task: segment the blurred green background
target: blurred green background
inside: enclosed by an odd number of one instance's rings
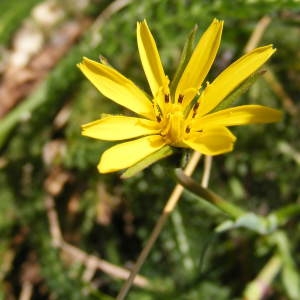
[[[275,209],[299,202],[300,156],[299,119],[300,71],[300,1],[269,1],[172,0],[127,1],[83,0],[77,1],[1,0],[0,5],[0,192],[0,299],[113,299],[122,285],[122,268],[130,268],[139,254],[176,182],[169,168],[178,157],[158,163],[132,178],[122,181],[119,174],[100,175],[96,168],[100,155],[110,144],[82,137],[80,133],[80,125],[98,118],[101,113],[121,113],[120,107],[106,99],[85,79],[76,66],[83,56],[98,60],[101,54],[117,69],[149,92],[138,56],[135,33],[137,21],[146,18],[156,40],[166,72],[171,78],[175,71],[180,53],[188,34],[197,23],[199,37],[214,17],[225,20],[222,42],[215,64],[209,75],[208,81],[241,55],[252,33],[264,16],[270,21],[258,45],[273,44],[278,50],[267,65],[268,73],[274,77],[260,78],[238,102],[264,104],[284,111],[284,119],[279,124],[246,126],[232,129],[238,138],[234,152],[214,158],[209,187],[227,200],[253,212],[264,215]],[[165,227],[141,271],[143,277],[139,287],[134,286],[127,299],[176,299],[197,300],[242,299],[248,284],[256,277],[276,251],[276,242],[267,235],[259,235],[246,229],[237,229],[218,234],[213,230],[227,217],[186,191],[174,215]],[[295,216],[279,230],[280,242],[286,254],[288,269],[283,268],[269,284],[260,299],[300,299],[298,283],[300,232],[299,221]],[[201,163],[193,177],[200,181],[203,168]],[[146,281],[151,283],[151,288],[145,286]]]

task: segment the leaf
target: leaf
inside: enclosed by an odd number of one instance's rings
[[[228,220],[222,223],[216,228],[216,232],[222,232],[230,230],[236,228],[246,228],[251,230],[260,234],[268,234],[274,231],[277,227],[277,223],[275,218],[265,218],[257,215],[253,213],[247,213],[245,214],[233,221],[232,220]]]
[[[213,111],[214,112],[227,108],[238,98],[247,91],[254,82],[263,74],[264,74],[264,71],[260,71],[253,74],[245,80],[231,93],[218,105],[217,106]]]
[[[172,96],[174,96],[177,85],[182,74],[186,67],[193,52],[194,48],[193,46],[196,32],[197,30],[197,26],[195,25],[193,29],[190,33],[187,40],[186,41],[183,49],[181,55],[179,63],[172,81],[170,85],[170,88]]]
[[[122,179],[126,179],[133,176],[139,172],[146,168],[155,162],[166,157],[171,155],[174,151],[173,150],[170,146],[166,146],[148,156],[141,161],[126,170],[121,176]]]
[[[300,205],[297,203],[292,203],[294,204],[287,205],[281,208],[280,208],[269,215],[268,218],[272,218],[270,217],[276,218],[279,224],[282,225],[286,224],[289,221],[296,216],[300,214]]]

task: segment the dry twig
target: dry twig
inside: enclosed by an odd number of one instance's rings
[[[157,221],[155,226],[145,246],[139,256],[127,280],[124,284],[119,293],[116,299],[121,300],[125,298],[134,280],[136,275],[145,261],[148,255],[159,235],[170,214],[175,207],[184,189],[180,184],[177,184],[174,189],[169,198],[164,208],[162,213]],[[193,172],[196,167],[201,156],[201,154],[195,151],[189,162],[184,172],[186,175],[190,176]]]
[[[129,272],[127,269],[119,267],[95,256],[94,255],[90,255],[78,248],[64,241],[63,236],[61,231],[53,197],[49,195],[45,199],[45,205],[49,223],[50,233],[52,238],[52,242],[53,246],[59,248],[76,262],[80,262],[86,266],[86,271],[83,275],[83,280],[88,281],[92,278],[96,270],[100,270],[113,277],[119,279],[125,279],[129,276]],[[149,281],[145,277],[141,276],[137,276],[134,282],[135,285],[139,286],[144,288],[149,287]]]
[[[293,101],[287,93],[280,82],[276,77],[274,73],[270,68],[266,68],[267,72],[263,75],[265,79],[270,86],[270,87],[277,96],[278,98],[282,100],[284,108],[292,115],[295,115],[299,112]],[[248,41],[244,49],[244,52],[248,52],[256,48],[263,36],[267,28],[271,22],[271,18],[268,16],[264,16],[257,24]]]

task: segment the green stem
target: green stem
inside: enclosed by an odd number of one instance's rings
[[[209,202],[215,206],[219,209],[235,219],[240,217],[241,216],[245,213],[244,211],[233,204],[226,201],[222,198],[213,192],[206,188],[204,188],[191,178],[185,175],[181,169],[176,169],[175,171],[175,175],[178,182],[184,187],[191,192],[199,196],[205,200]]]
[[[276,254],[270,259],[258,275],[253,281],[248,284],[244,294],[244,300],[258,300],[263,299],[266,293],[272,282],[276,276],[279,272],[282,266],[282,261],[280,257]]]

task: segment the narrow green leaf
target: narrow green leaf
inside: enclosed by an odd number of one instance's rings
[[[300,278],[296,268],[294,264],[284,264],[282,272],[282,280],[285,287],[285,289],[291,300],[296,300],[300,299]]]
[[[178,83],[185,68],[188,63],[191,56],[193,52],[194,48],[194,46],[193,48],[195,36],[197,29],[197,25],[195,25],[193,29],[190,33],[187,40],[186,41],[183,49],[181,55],[179,63],[176,71],[172,81],[170,85],[171,95],[173,99],[174,97],[175,91]]]
[[[269,215],[268,218],[269,218],[272,216],[277,219],[279,224],[282,225],[286,224],[287,222],[293,218],[298,215],[300,215],[300,205],[297,203],[292,203],[294,204],[287,205],[281,208],[280,208]]]
[[[218,195],[212,191],[208,189],[203,187],[197,182],[193,179],[185,174],[182,169],[175,169],[174,173],[177,181],[185,188],[189,191],[200,197],[208,202],[212,204],[217,208],[227,214],[233,219],[237,219],[245,214],[244,210],[243,210],[232,203],[228,202]]]
[[[265,218],[263,217],[250,212],[251,213],[246,213],[241,216],[235,220],[234,221],[230,220],[228,220],[222,223],[216,228],[216,232],[221,232],[230,230],[236,228],[246,228],[260,234],[268,234],[275,231],[277,228],[277,222],[276,218]]]
[[[227,108],[238,98],[247,91],[250,87],[265,71],[260,71],[253,74],[245,80],[231,93],[218,105],[217,106],[213,111],[214,112]]]
[[[166,146],[148,156],[141,161],[126,170],[121,176],[122,180],[133,176],[157,161],[173,154],[173,150],[170,146]]]
[[[289,299],[296,300],[300,299],[300,276],[295,263],[294,258],[291,252],[291,245],[289,239],[284,231],[278,231],[271,237],[276,244],[283,263],[281,277],[283,285],[289,297]]]

